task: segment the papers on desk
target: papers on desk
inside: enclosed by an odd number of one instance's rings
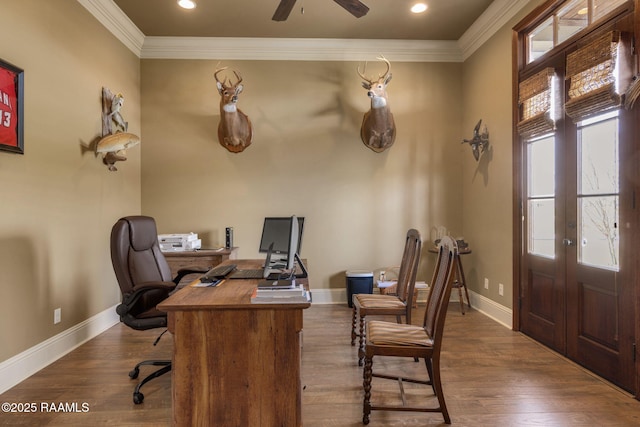
[[[190,286],[195,287],[213,287],[217,286],[223,282],[225,280],[221,279],[209,279],[201,278],[200,281],[195,283]]]
[[[299,284],[292,287],[280,288],[276,287],[272,288],[257,287],[253,292],[251,298],[251,303],[258,304],[308,303],[306,302],[311,302],[311,295],[309,291],[305,289],[303,285]]]

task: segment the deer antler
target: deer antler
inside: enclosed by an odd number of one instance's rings
[[[238,80],[234,85],[230,80],[229,80],[225,77],[223,81],[221,82],[218,77],[218,74],[223,71],[227,69],[229,67],[218,68],[214,73],[214,76],[217,82],[227,89],[233,86],[236,86],[241,83],[243,79],[242,78],[240,74],[234,70],[233,72]],[[229,85],[226,85],[228,81]]]
[[[380,55],[377,59],[385,62],[387,66],[387,70],[386,71],[383,75],[379,75],[379,78],[386,78],[388,75],[390,71],[390,62],[382,55]]]
[[[373,82],[364,75],[365,70],[366,72],[366,67],[367,63],[366,60],[363,68],[363,72],[360,72],[359,66],[358,64],[357,71],[358,75],[366,82],[370,84],[370,86]]]
[[[390,71],[390,63],[382,54],[375,59],[385,62],[387,68],[385,72],[383,74],[379,74],[377,78],[384,80],[389,75]],[[365,76],[364,73],[366,69],[367,62],[365,60],[365,64],[362,72],[361,73],[358,65],[357,71],[358,75],[365,81],[371,85],[374,81],[370,79]]]
[[[226,82],[227,80],[225,76],[225,78],[222,82],[219,80],[218,75],[221,72],[227,69],[229,67],[224,67],[215,70],[214,75],[215,80],[223,86],[226,87]]]
[[[236,86],[241,83],[243,79],[242,78],[240,74],[234,70],[234,73],[236,77],[239,80],[233,85]]]

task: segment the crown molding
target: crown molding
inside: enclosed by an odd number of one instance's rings
[[[83,6],[106,28],[137,56],[144,59],[216,59],[241,60],[353,61],[369,60],[383,53],[390,60],[400,62],[463,62],[524,7],[531,0],[494,0],[487,9],[457,41],[415,40],[323,39],[263,38],[235,38],[171,37],[146,37],[112,0],[76,0]]]
[[[108,30],[136,55],[140,58],[145,36],[137,27],[112,0],[76,0],[85,8]]]
[[[369,60],[383,53],[387,59],[399,62],[462,62],[462,56],[455,41],[384,40],[356,39],[327,39],[259,38],[209,38],[187,37],[146,37],[143,45],[141,59],[202,59],[320,61],[352,61]]]
[[[505,25],[532,0],[494,0],[485,11],[481,15],[458,40],[458,44],[463,58],[463,61],[467,59],[499,30]]]

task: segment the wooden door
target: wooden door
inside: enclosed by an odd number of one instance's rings
[[[574,124],[568,120],[561,121],[555,133],[524,141],[523,160],[524,176],[522,229],[523,245],[521,264],[520,325],[523,332],[627,390],[635,392],[634,341],[634,257],[630,244],[621,244],[633,240],[631,224],[636,223],[634,184],[627,178],[634,173],[632,150],[631,126],[625,131],[624,124],[630,122],[625,111],[616,111]]]
[[[515,242],[516,297],[514,323],[516,328],[639,397],[640,387],[640,361],[636,362],[636,316],[640,267],[640,253],[635,244],[640,238],[640,215],[636,200],[640,186],[640,147],[638,143],[640,108],[622,104],[630,98],[621,97],[618,109],[616,96],[603,103],[602,93],[624,92],[630,75],[637,74],[640,66],[629,53],[639,44],[640,3],[620,0],[606,2],[575,2],[548,0],[514,27],[514,88],[518,95],[514,101],[515,145],[514,149],[516,173]],[[612,84],[609,90],[596,91]],[[539,74],[550,80],[538,80]],[[611,53],[609,62],[602,59]]]
[[[524,192],[522,229],[524,246],[522,251],[521,270],[520,324],[522,331],[533,338],[562,353],[566,351],[566,287],[565,256],[556,231],[564,226],[564,195],[562,191],[562,175],[558,166],[562,161],[562,153],[559,149],[562,145],[561,135],[552,134],[525,141],[524,159],[526,183]]]
[[[625,389],[634,391],[634,298],[633,256],[629,250],[632,246],[621,244],[630,238],[633,219],[633,189],[624,171],[634,167],[625,153],[632,153],[631,133],[624,129],[624,124],[630,122],[628,114],[623,109],[614,112],[597,116],[566,129],[568,135],[566,173],[569,177],[567,195],[567,226],[564,233],[567,279],[567,356]]]

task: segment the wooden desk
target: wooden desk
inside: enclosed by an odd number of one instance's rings
[[[301,369],[301,333],[303,325],[303,310],[309,307],[311,303],[289,304],[251,304],[250,297],[257,284],[257,280],[228,280],[214,288],[196,288],[187,286],[159,304],[158,308],[168,313],[169,329],[175,339],[172,369],[172,421],[174,426],[302,426]],[[233,260],[241,268],[259,268],[263,260]]]
[[[169,265],[173,277],[175,277],[179,269],[186,268],[209,269],[218,265],[224,261],[230,259],[237,259],[238,248],[234,247],[229,249],[225,248],[219,250],[213,249],[202,249],[194,251],[168,252],[162,252]]]

